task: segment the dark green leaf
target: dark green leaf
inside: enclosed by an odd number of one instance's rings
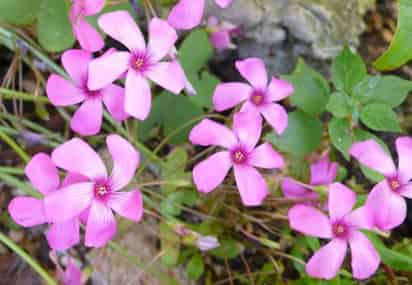
[[[293,104],[294,104],[304,111],[309,114],[317,114],[323,112],[328,101],[329,91],[329,87],[327,81],[321,75],[305,64],[303,60],[300,59],[293,73],[282,77],[292,83],[294,87],[294,92],[290,98]]]
[[[326,107],[327,110],[332,113],[335,117],[339,118],[343,118],[351,114],[351,109],[352,109],[349,103],[349,99],[350,100],[344,92],[335,92],[333,93],[332,93],[329,99],[329,101]]]
[[[197,93],[195,96],[188,96],[189,99],[195,104],[200,107],[203,107],[208,109],[212,109],[212,98],[215,89],[217,85],[220,81],[217,77],[211,74],[207,71],[203,71],[199,76],[197,73],[188,73],[187,75],[189,80],[195,89]]]
[[[350,122],[345,119],[341,119],[333,118],[328,125],[328,130],[331,141],[337,150],[338,149],[347,160],[350,158],[348,153],[349,149],[353,142]]]
[[[190,259],[186,266],[186,272],[189,279],[196,280],[200,278],[204,271],[204,263],[201,255],[197,253],[196,252]]]
[[[198,72],[202,67],[204,67],[209,59],[213,54],[213,48],[209,40],[208,35],[204,29],[196,29],[191,32],[184,40],[180,47],[179,52],[179,58],[182,65],[186,73],[190,74]]]
[[[43,0],[38,14],[37,33],[39,43],[43,46],[44,49],[50,52],[59,52],[69,48],[74,44],[74,37],[73,37],[71,24],[69,18],[69,10],[64,1],[48,0]]]
[[[0,21],[4,21],[11,24],[20,25],[26,25],[30,24],[36,20],[37,16],[42,0],[0,0]]]
[[[231,259],[236,258],[243,250],[243,246],[239,243],[235,241],[231,240],[227,240],[223,239],[224,240],[219,240],[220,244],[220,246],[210,251],[212,255],[221,259],[226,259],[224,258]]]
[[[396,114],[391,108],[391,107],[385,104],[381,103],[370,103],[361,109],[360,116],[361,121],[370,129],[378,131],[382,131],[399,132],[400,128]]]
[[[183,191],[173,192],[169,194],[164,198],[160,204],[160,211],[163,215],[168,216],[179,216],[183,208],[183,205],[192,206],[196,203],[199,197],[197,193],[193,190],[185,190]]]
[[[338,90],[347,92],[349,95],[356,83],[362,80],[367,74],[366,67],[361,57],[353,52],[346,46],[345,46],[338,56],[335,59],[332,65],[332,78],[335,86]]]
[[[409,61],[412,57],[412,44],[411,40],[412,28],[412,0],[400,0],[400,11],[398,19],[397,29],[394,37],[389,48],[382,56],[378,58],[374,64],[375,68],[379,70],[388,70],[395,69],[399,67]]]

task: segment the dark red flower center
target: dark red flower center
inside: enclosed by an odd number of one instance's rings
[[[233,163],[238,164],[242,164],[246,162],[247,158],[247,154],[244,150],[240,149],[236,149],[231,152],[231,159]]]
[[[96,182],[94,186],[94,194],[96,198],[102,198],[106,196],[107,194],[111,192],[111,191],[110,187],[107,182],[103,181],[98,181],[100,182]]]
[[[130,59],[130,66],[135,70],[139,72],[143,72],[147,71],[150,66],[150,59],[146,52],[136,52],[134,53],[133,53]]]
[[[260,90],[254,90],[250,96],[250,100],[254,105],[258,106],[262,105],[265,101],[265,92],[264,92]]]
[[[388,183],[391,190],[395,192],[399,190],[400,189],[402,185],[398,178],[396,177],[392,178],[388,178]]]
[[[346,237],[348,233],[348,229],[347,225],[341,222],[337,222],[332,225],[332,231],[335,237],[342,238]]]

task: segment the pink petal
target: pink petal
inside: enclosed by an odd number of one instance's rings
[[[241,198],[242,202],[245,206],[257,206],[261,205],[266,196],[269,194],[268,186],[265,180],[259,172],[254,168],[250,166],[244,165],[234,165],[234,169],[236,184],[240,193]]]
[[[191,29],[200,24],[203,15],[205,3],[205,0],[199,0],[195,1],[191,0],[180,0],[178,4],[173,7],[168,17],[168,21],[170,25],[177,29]]]
[[[406,201],[400,196],[394,193],[389,187],[386,180],[384,180],[376,185],[369,194],[366,202],[366,206],[373,216],[375,225],[377,227],[381,230],[384,231],[390,230],[402,224],[406,217]]]
[[[44,210],[44,205],[43,200],[38,199],[30,197],[17,197],[12,200],[8,206],[8,210],[11,216],[16,223],[24,227],[30,227],[46,223],[47,219]]]
[[[398,192],[399,194],[400,195],[404,197],[412,199],[412,183],[408,183],[408,184],[402,186]]]
[[[106,87],[100,91],[103,98],[103,101],[106,107],[111,115],[115,120],[120,121],[124,120],[128,118],[128,114],[125,112],[124,108],[125,100],[124,89],[119,86],[114,84],[111,84]]]
[[[269,100],[272,101],[279,101],[291,95],[292,94],[294,89],[292,84],[291,84],[287,81],[279,79],[275,78],[277,77],[272,77],[270,84],[269,82],[268,90]]]
[[[81,0],[75,2],[81,2],[83,8],[82,13],[82,15],[89,16],[99,13],[103,8],[105,4],[105,0]]]
[[[318,194],[313,191],[310,190],[305,188],[292,178],[288,177],[282,179],[281,185],[282,191],[285,196],[289,198],[296,198],[300,199],[307,198],[315,199],[318,198]]]
[[[83,284],[82,279],[82,272],[78,267],[74,265],[71,259],[69,259],[68,264],[66,268],[66,270],[61,278],[63,283],[62,285],[81,285]]]
[[[148,49],[152,58],[157,61],[165,57],[174,46],[178,37],[176,31],[164,20],[157,18],[153,18],[150,22],[149,29],[149,36]]]
[[[231,4],[233,0],[215,0],[216,4],[220,6],[222,8],[226,8]]]
[[[264,143],[253,150],[248,159],[248,163],[256,167],[272,169],[275,168],[282,168],[286,165],[283,158],[279,153],[274,150],[272,146],[268,143]]]
[[[220,51],[221,51],[228,48],[233,46],[233,44],[231,41],[231,37],[230,30],[218,30],[220,31],[211,32],[209,36],[210,41],[214,48],[215,48]]]
[[[83,175],[91,179],[99,179],[107,177],[107,174],[105,166],[103,162],[96,152],[85,142],[78,138],[74,138],[57,147],[52,154],[52,159],[55,164],[59,167],[65,169],[66,171],[75,173]]]
[[[46,234],[49,245],[52,249],[62,251],[66,250],[79,243],[80,239],[79,232],[79,226],[78,219],[74,218],[65,222],[59,223],[54,223],[49,229]]]
[[[135,21],[130,14],[126,11],[116,11],[114,12],[107,13],[99,17],[98,22],[100,28],[107,34],[114,39],[120,42],[130,50],[132,51],[134,50],[143,51],[145,48],[145,41],[143,36],[140,30]]]
[[[61,61],[64,68],[68,73],[71,79],[75,82],[77,86],[81,86],[87,78],[88,70],[88,66],[92,59],[92,54],[88,51],[77,49],[72,49],[64,52],[61,57]]]
[[[78,183],[83,182],[87,182],[88,180],[88,178],[82,175],[74,173],[68,173],[65,177],[61,185],[61,188],[65,188],[67,186]]]
[[[353,274],[353,277],[357,279],[366,279],[370,277],[375,273],[379,266],[380,262],[380,257],[373,245],[365,235],[358,231],[354,231],[351,236],[349,242],[351,250],[351,262]]]
[[[357,159],[360,163],[381,173],[388,177],[393,176],[396,172],[394,164],[391,158],[382,148],[375,140],[371,139],[365,141],[359,142],[352,145],[349,151],[349,153]]]
[[[236,61],[235,65],[237,69],[245,79],[249,81],[253,87],[261,89],[266,90],[267,84],[267,74],[265,66],[263,61],[259,58],[249,58],[244,60]]]
[[[136,222],[140,221],[143,215],[143,203],[142,196],[139,190],[135,190],[130,192],[115,192],[111,194],[107,202],[107,205],[120,215],[128,219]]]
[[[140,120],[145,120],[148,116],[150,112],[151,108],[151,92],[149,84],[147,80],[139,74],[132,70],[127,73],[125,88],[125,111],[130,115]]]
[[[340,183],[334,183],[329,185],[328,194],[328,208],[330,217],[332,221],[336,221],[342,219],[346,215],[350,213],[356,201],[356,197],[355,193],[344,185]]]
[[[396,147],[398,155],[399,164],[398,165],[398,170],[402,180],[402,182],[407,183],[412,177],[412,164],[411,160],[412,156],[412,138],[408,137],[401,137],[396,140]]]
[[[311,175],[310,184],[315,185],[323,185],[328,184],[333,182],[337,175],[338,165],[337,163],[332,163],[329,159],[328,154],[325,154],[320,160],[315,163],[311,164],[310,168],[311,170]]]
[[[46,154],[42,153],[38,153],[33,157],[25,168],[25,173],[34,187],[36,189],[43,194],[47,194],[54,191],[58,189],[60,181],[57,169],[50,157]]]
[[[49,220],[56,223],[63,222],[67,221],[76,217],[85,209],[89,206],[93,198],[94,183],[88,182],[82,182],[84,183],[79,183],[68,186],[45,197],[44,202],[46,215]]]
[[[334,239],[327,244],[319,249],[310,259],[306,266],[306,270],[308,274],[312,277],[325,279],[329,280],[334,278],[337,274],[343,262],[346,255],[347,247],[346,241],[339,239]]]
[[[71,129],[80,134],[84,136],[92,135],[96,135],[100,131],[103,117],[103,110],[102,101],[98,98],[93,98],[91,99],[86,99],[79,108],[74,114],[71,123]]]
[[[196,186],[197,190],[204,193],[208,193],[212,191],[221,184],[226,176],[232,165],[229,152],[223,151],[214,154],[205,160],[202,161],[196,165],[193,169],[193,179]]]
[[[101,50],[104,46],[104,42],[102,37],[99,32],[82,17],[81,16],[77,18],[76,23],[74,27],[74,33],[77,40],[78,40],[81,47],[83,49],[86,51],[95,52]]]
[[[280,104],[271,103],[260,107],[260,110],[262,114],[266,120],[275,130],[278,135],[281,135],[287,127],[288,125],[288,115],[286,111],[283,106],[279,105]]]
[[[197,145],[205,146],[216,145],[221,146],[226,148],[230,148],[237,144],[237,140],[232,131],[225,126],[221,124],[208,119],[204,119],[195,126],[191,131],[189,135],[189,139],[192,144]]]
[[[103,246],[113,237],[116,232],[116,222],[114,218],[113,214],[110,208],[105,205],[102,202],[94,200],[92,204],[89,215],[86,228],[85,241],[85,245],[91,247],[99,247]]]
[[[357,227],[358,228],[364,229],[373,230],[374,226],[374,219],[373,214],[369,209],[368,207],[364,206],[362,206],[353,211],[346,216],[344,220],[349,224]]]
[[[234,115],[233,124],[233,130],[238,138],[240,143],[243,144],[251,150],[253,149],[259,140],[261,135],[262,125],[262,118],[258,113],[254,112],[239,112]]]
[[[220,112],[231,108],[235,106],[242,101],[247,99],[252,91],[252,88],[248,84],[242,83],[232,82],[234,83],[224,83],[217,85],[213,97],[213,104],[216,111]]]
[[[114,191],[116,191],[120,189],[129,184],[135,173],[139,162],[139,154],[129,142],[118,135],[109,135],[106,139],[107,146],[110,153],[112,157],[113,163],[112,174],[111,172],[110,180]]]
[[[89,65],[88,86],[89,90],[96,90],[104,88],[117,79],[129,68],[130,53],[126,52],[114,52],[110,54],[105,55],[93,60]]]
[[[159,62],[150,68],[146,73],[147,77],[154,81],[158,85],[171,92],[175,94],[179,94],[183,90],[185,86],[185,75],[181,67],[175,62]]]
[[[76,104],[81,102],[84,100],[85,96],[84,92],[80,89],[76,87],[73,83],[68,81],[59,75],[52,74],[48,77],[46,88],[47,95],[49,99],[54,106],[66,106]]]
[[[291,228],[295,230],[311,236],[323,238],[332,238],[332,231],[330,222],[327,216],[314,207],[300,204],[294,206],[290,209],[288,213],[289,221]]]

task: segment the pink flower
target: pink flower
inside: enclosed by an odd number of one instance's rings
[[[351,262],[354,279],[365,279],[371,276],[378,268],[380,261],[380,257],[370,241],[367,238],[359,229],[365,228],[368,229],[368,222],[363,208],[359,208],[353,211],[351,211],[356,201],[355,193],[340,183],[334,183],[329,186],[329,198],[328,202],[329,218],[316,208],[306,205],[296,205],[290,209],[288,215],[291,228],[307,235],[327,239],[331,239],[331,241],[321,248],[311,257],[306,266],[306,271],[310,276],[325,279],[331,279],[336,276],[343,262],[346,255],[348,242],[351,250]]]
[[[311,175],[309,185],[316,186],[327,185],[333,182],[337,175],[338,164],[334,163],[329,160],[328,153],[319,160],[311,165],[310,170]],[[286,177],[282,179],[282,190],[285,196],[291,198],[305,198],[314,199],[319,198],[319,194],[315,192],[311,189],[306,188],[300,183],[290,177]]]
[[[82,279],[82,272],[74,263],[70,257],[66,268],[67,269],[63,272],[59,272],[58,276],[63,285],[79,285],[83,284]]]
[[[401,224],[406,219],[406,202],[404,198],[412,198],[412,185],[409,181],[412,177],[412,138],[408,137],[401,137],[396,140],[396,147],[398,155],[398,170],[390,157],[375,140],[369,140],[353,144],[348,152],[353,156],[362,164],[377,171],[385,176],[385,179],[376,185],[369,194],[365,204],[373,216],[373,225],[383,231],[389,230],[394,228]]]
[[[92,91],[87,87],[88,73],[88,66],[92,59],[91,53],[81,50],[69,50],[63,53],[61,60],[64,67],[71,78],[71,82],[59,75],[53,74],[48,78],[46,89],[47,95],[53,105],[58,106],[65,106],[82,103],[79,109],[75,112],[71,122],[71,128],[75,131],[82,135],[95,135],[100,131],[102,122],[103,112],[102,102],[105,104],[113,118],[119,121],[126,119],[129,116],[123,111],[124,99],[124,89],[114,84],[109,84],[104,86],[100,89]]]
[[[52,159],[57,166],[69,172],[78,173],[88,178],[86,182],[73,184],[47,196],[45,200],[45,211],[47,218],[55,222],[62,222],[72,219],[84,211],[88,211],[86,225],[85,242],[86,246],[100,247],[104,245],[112,238],[116,231],[116,223],[112,210],[124,217],[136,222],[141,219],[143,212],[142,198],[139,190],[127,192],[118,191],[128,185],[135,173],[139,160],[139,155],[131,145],[124,139],[117,135],[109,135],[106,140],[107,146],[113,160],[112,174],[108,177],[105,165],[96,152],[85,142],[78,138],[71,139],[54,150],[52,154]]]
[[[265,143],[255,148],[261,134],[261,117],[253,113],[238,113],[234,115],[233,132],[223,125],[207,119],[203,120],[190,131],[189,139],[192,144],[207,146],[213,145],[220,146],[227,150],[218,152],[207,159],[197,164],[193,170],[193,178],[199,192],[209,193],[222,183],[231,167],[234,167],[235,180],[240,193],[243,204],[249,206],[253,206],[260,205],[269,192],[265,179],[261,175],[254,167],[270,169],[280,168],[284,167],[284,161],[280,154],[275,151],[269,143]]]
[[[103,48],[104,42],[99,32],[94,29],[94,27],[87,22],[84,17],[94,15],[98,13],[103,9],[106,0],[73,0],[73,2],[70,13],[70,20],[72,24],[73,29],[73,33],[75,37],[79,42],[81,48],[87,51],[94,52],[99,50]]]
[[[149,83],[147,78],[164,88],[178,95],[184,87],[185,83],[185,76],[180,67],[174,62],[159,61],[168,54],[173,47],[177,39],[176,31],[165,21],[157,18],[152,19],[149,26],[149,39],[147,48],[142,33],[129,13],[125,11],[117,11],[102,15],[98,21],[100,28],[113,38],[120,42],[129,49],[129,52],[123,51],[113,53],[107,56],[101,57],[92,61],[89,67],[89,72],[88,87],[92,90],[97,90],[109,84],[127,72],[125,86],[125,111],[132,116],[138,119],[143,120],[147,118],[151,108],[151,92]]]
[[[236,31],[237,31],[238,27],[230,23],[226,22],[219,23],[216,17],[209,17],[207,24],[207,29],[210,33],[210,41],[215,48],[220,51],[231,48],[237,47],[232,43],[231,38],[231,34]]]
[[[205,4],[205,0],[180,0],[172,9],[168,17],[168,21],[170,25],[177,29],[184,29],[186,30],[191,29],[200,24],[204,11]],[[233,0],[215,0],[216,4],[220,6],[221,8],[225,8],[229,6]]]
[[[271,82],[267,86],[268,80],[267,73],[263,61],[258,58],[248,58],[248,59],[236,62],[236,68],[241,74],[251,85],[239,82],[224,83],[217,85],[213,98],[213,103],[216,111],[223,111],[233,107],[242,101],[246,101],[243,105],[241,111],[252,111],[262,114],[268,123],[275,129],[278,134],[282,134],[288,124],[288,118],[286,110],[280,105],[272,102],[279,101],[290,95],[293,91],[293,86],[288,82],[272,77]]]
[[[49,220],[46,216],[44,206],[44,200],[26,196],[14,198],[9,204],[8,209],[11,216],[16,223],[25,227],[30,227],[47,223],[51,223],[46,235],[50,247],[56,250],[66,250],[79,242],[79,223],[77,215],[65,221],[54,223]],[[56,167],[48,155],[43,153],[39,153],[32,158],[25,169],[25,173],[34,187],[41,193],[46,196],[59,191],[60,183],[58,172]],[[78,175],[72,174],[68,174],[62,184],[62,187],[76,183],[83,179]]]

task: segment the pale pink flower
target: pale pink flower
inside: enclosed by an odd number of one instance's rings
[[[46,234],[47,239],[50,247],[56,250],[66,250],[79,242],[79,223],[77,215],[68,220],[54,223],[46,217],[44,206],[44,200],[27,196],[15,197],[9,204],[8,209],[11,216],[16,223],[24,227],[29,227],[49,223],[51,224]],[[46,196],[59,191],[59,187],[64,187],[83,180],[81,176],[73,174],[68,174],[61,186],[57,169],[48,155],[43,153],[39,153],[32,158],[25,169],[25,173],[34,187],[41,193]]]
[[[385,179],[376,185],[369,194],[365,204],[369,211],[373,217],[373,225],[383,231],[392,229],[400,225],[406,218],[407,207],[404,197],[408,198],[412,198],[412,183],[408,182],[412,179],[412,138],[408,137],[401,137],[396,140],[396,148],[398,155],[398,170],[395,165],[389,154],[388,155],[377,142],[371,139],[353,144],[348,152],[362,164],[384,175]]]
[[[86,51],[73,49],[64,52],[61,58],[62,63],[65,69],[70,76],[70,80],[66,79],[59,75],[53,73],[48,79],[46,89],[47,95],[53,105],[58,106],[67,106],[82,103],[79,109],[75,112],[71,121],[71,128],[75,131],[82,135],[95,135],[100,131],[103,117],[103,102],[114,119],[120,121],[128,117],[124,110],[124,89],[117,85],[110,83],[97,90],[91,90],[87,87],[88,73],[88,66],[92,59],[92,54]],[[104,55],[108,56],[110,52]]]
[[[84,211],[88,212],[86,222],[85,245],[97,247],[103,246],[112,238],[116,231],[116,222],[112,210],[124,217],[136,222],[141,219],[143,212],[142,197],[139,190],[124,192],[118,191],[129,184],[135,173],[139,160],[139,154],[126,140],[117,135],[109,135],[106,140],[107,146],[113,160],[113,168],[110,176],[108,176],[106,168],[103,162],[96,152],[85,142],[78,138],[71,139],[55,149],[52,154],[52,160],[59,167],[69,172],[79,173],[87,178],[86,182],[73,184],[47,196],[45,200],[45,211],[47,218],[55,222],[62,222],[72,219]]]
[[[286,110],[280,104],[274,103],[283,99],[290,95],[293,91],[293,86],[286,81],[272,77],[271,81],[268,85],[268,78],[264,62],[258,58],[249,58],[235,63],[237,69],[240,73],[250,84],[238,82],[223,83],[218,85],[215,90],[213,97],[213,103],[216,111],[223,111],[233,107],[241,102],[245,101],[242,107],[241,111],[248,111],[260,113],[275,130],[278,134],[282,134],[288,124],[288,118]]]
[[[261,132],[261,117],[254,113],[243,113],[234,114],[233,131],[229,130],[226,126],[207,119],[203,120],[192,129],[190,133],[189,138],[192,144],[204,146],[216,145],[225,148],[225,150],[218,152],[207,159],[197,164],[193,170],[193,178],[199,192],[209,193],[222,183],[231,168],[234,167],[235,180],[240,193],[243,204],[249,206],[256,206],[261,204],[263,200],[269,193],[267,184],[264,178],[254,167],[270,169],[280,168],[284,167],[284,161],[281,155],[273,149],[269,143],[265,143],[255,148],[260,138]]]
[[[115,52],[107,56],[101,57],[92,61],[89,67],[88,87],[92,90],[96,90],[104,87],[117,79],[126,72],[125,91],[125,103],[124,108],[127,113],[136,118],[142,120],[146,119],[150,112],[151,106],[151,91],[148,78],[152,81],[175,94],[179,94],[185,85],[185,77],[180,66],[174,62],[161,61],[170,51],[173,47],[177,39],[176,31],[165,21],[158,18],[153,18],[149,25],[149,39],[147,47],[142,33],[129,13],[125,11],[117,11],[102,15],[98,21],[99,27],[111,37],[120,42],[130,50]]]
[[[96,31],[94,27],[86,21],[85,16],[91,16],[99,13],[103,8],[106,0],[73,0],[72,5],[70,12],[70,20],[72,25],[73,33],[75,37],[79,42],[81,48],[87,51],[93,52],[98,51],[103,48],[104,44],[102,37],[98,31]]]
[[[216,248],[220,246],[220,244],[218,240],[215,236],[199,236],[196,241],[196,246],[202,251],[208,251]]]
[[[203,16],[205,5],[205,0],[180,0],[172,9],[168,17],[168,21],[170,25],[177,29],[184,29],[186,30],[191,29],[200,24]],[[215,0],[216,4],[222,8],[226,8],[231,4],[233,0]]]
[[[359,229],[369,229],[370,222],[365,214],[364,207],[351,211],[356,201],[356,196],[354,192],[338,182],[329,185],[329,192],[328,205],[329,217],[314,207],[302,204],[293,206],[289,211],[288,215],[291,228],[310,236],[327,239],[331,239],[331,241],[319,249],[310,259],[306,265],[306,271],[310,276],[325,279],[331,279],[336,276],[345,258],[347,252],[348,242],[351,250],[351,264],[354,278],[359,279],[365,279],[370,277],[378,268],[380,261],[379,255],[370,241]]]
[[[236,45],[232,42],[231,38],[232,34],[238,31],[238,27],[228,22],[219,22],[217,18],[212,16],[208,19],[206,28],[209,33],[209,37],[210,41],[214,48],[215,48],[219,51],[236,48]]]
[[[329,160],[329,154],[325,154],[320,160],[315,163],[311,164],[310,169],[310,179],[309,186],[316,186],[327,185],[333,182],[337,175],[338,164]],[[283,192],[286,197],[291,198],[302,198],[315,199],[319,198],[319,194],[314,191],[306,187],[294,179],[290,177],[283,178],[281,183]]]

